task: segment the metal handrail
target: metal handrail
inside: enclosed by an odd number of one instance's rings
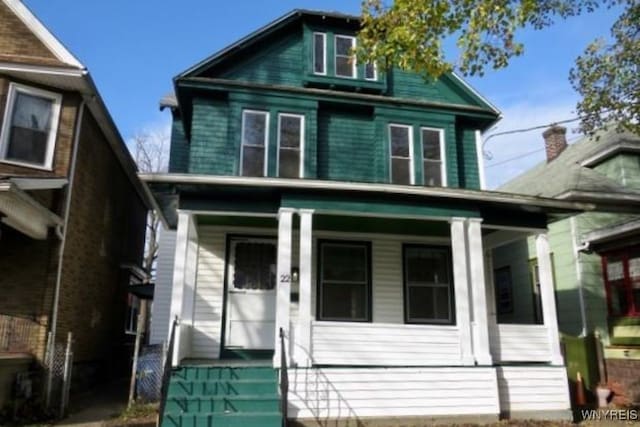
[[[158,426],[162,425],[162,420],[166,403],[171,372],[176,329],[179,324],[179,318],[176,316],[172,324],[169,341],[166,352],[163,370],[161,388],[159,409],[158,416]]]
[[[282,424],[283,427],[287,427],[288,392],[289,386],[288,376],[286,355],[285,346],[285,334],[283,328],[279,328],[280,346],[280,382],[281,402]]]

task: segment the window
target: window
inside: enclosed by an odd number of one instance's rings
[[[423,156],[424,184],[427,186],[446,186],[446,177],[444,165],[444,143],[443,130],[439,129],[421,128],[421,132]]]
[[[232,283],[234,289],[249,290],[271,290],[275,289],[276,279],[276,245],[274,241],[261,239],[245,239],[232,241],[233,259],[231,263],[233,267]]]
[[[125,326],[125,333],[131,334],[135,334],[137,332],[138,320],[138,316],[140,312],[140,298],[130,293],[128,294],[127,315]]]
[[[404,245],[405,317],[405,322],[410,323],[435,323],[454,324],[454,305],[452,291],[451,268],[451,258],[448,248],[422,245]]]
[[[390,175],[391,183],[408,185],[414,183],[413,162],[412,126],[390,124],[389,129],[390,153]]]
[[[278,119],[278,176],[286,178],[303,178],[303,172],[304,123],[304,116],[291,114],[279,114]]]
[[[352,51],[355,46],[355,38],[350,36],[335,35],[335,75],[339,77],[343,77],[356,78],[356,62]]]
[[[62,96],[58,94],[17,84],[11,83],[9,90],[4,118],[4,124],[0,138],[0,158],[6,162],[40,168],[51,169],[52,164]]]
[[[636,317],[640,316],[640,247],[637,247],[602,255],[603,270],[609,313],[612,316],[617,316]]]
[[[322,33],[313,33],[313,57],[314,61],[313,68],[315,74],[326,75],[326,34]]]
[[[242,117],[241,152],[241,175],[246,176],[267,176],[267,153],[269,113],[260,111],[245,110]]]
[[[364,71],[365,79],[368,80],[376,81],[377,79],[377,68],[375,64],[373,63],[366,63],[365,66]]]
[[[365,242],[329,241],[320,241],[319,246],[319,278],[318,282],[319,320],[359,321],[371,321],[370,302],[371,285],[370,276],[370,244]]]
[[[506,266],[500,268],[494,269],[494,276],[495,298],[497,315],[501,315],[513,313],[513,288],[511,270],[510,266]]]

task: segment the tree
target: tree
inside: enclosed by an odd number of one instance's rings
[[[134,159],[140,172],[155,173],[166,172],[168,169],[168,158],[169,136],[160,132],[146,132],[138,132],[132,139],[132,147]],[[157,258],[159,245],[158,242],[158,234],[160,222],[159,213],[152,209],[148,214],[147,227],[147,233],[145,245],[145,254],[143,260],[143,269],[152,277],[155,272],[155,262]]]
[[[395,66],[420,73],[432,79],[456,69],[466,76],[483,75],[487,68],[499,69],[507,66],[512,58],[525,52],[523,44],[516,39],[516,31],[523,28],[541,29],[552,25],[558,20],[592,11],[599,7],[610,7],[617,4],[625,4],[626,10],[614,25],[612,32],[615,43],[608,45],[601,41],[592,44],[578,60],[570,76],[572,84],[583,97],[577,109],[584,117],[582,129],[590,133],[610,120],[619,122],[620,126],[632,130],[638,130],[640,115],[638,104],[638,79],[640,47],[639,35],[640,21],[639,0],[396,0],[389,6],[384,6],[381,0],[363,0],[362,26],[359,36],[357,55],[361,62],[374,62],[387,69]],[[455,37],[459,55],[453,62],[444,57],[443,41],[449,37]]]

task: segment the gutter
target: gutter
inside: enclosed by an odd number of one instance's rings
[[[76,118],[76,124],[74,132],[73,150],[71,162],[71,166],[64,210],[64,223],[62,227],[58,227],[56,231],[57,235],[60,240],[60,245],[55,288],[50,327],[50,334],[48,342],[49,348],[55,348],[56,331],[57,327],[60,292],[62,281],[63,260],[66,246],[66,241],[74,183],[82,123],[85,109],[85,101],[83,100],[80,104]],[[53,370],[49,369],[46,385],[46,392],[45,396],[46,402],[46,407],[49,407],[51,395],[53,375]],[[49,367],[53,365],[54,351],[49,351],[47,363]]]

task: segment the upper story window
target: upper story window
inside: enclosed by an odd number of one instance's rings
[[[241,148],[241,176],[267,176],[268,133],[269,113],[262,111],[248,110],[244,110],[242,117]]]
[[[10,84],[2,130],[0,137],[0,160],[26,166],[45,169],[51,169],[52,165],[62,97],[60,94],[13,83]]]
[[[304,116],[293,114],[286,114],[282,113],[278,115],[278,176],[286,178],[303,178],[303,173],[304,122]]]
[[[640,247],[636,247],[617,252],[602,255],[603,271],[608,307],[610,316],[636,317],[640,316]]]
[[[412,127],[407,125],[389,124],[389,130],[390,152],[390,173],[391,183],[409,185],[414,183],[413,160]]]
[[[326,75],[326,34],[317,32],[313,34],[313,47],[314,59],[313,70],[315,74]]]
[[[356,78],[357,74],[356,62],[352,52],[355,46],[356,37],[340,35],[335,35],[335,46],[334,50],[335,56],[335,75],[341,77]]]
[[[373,63],[366,63],[364,67],[364,76],[366,80],[370,80],[375,81],[377,80],[377,68],[375,64]]]
[[[423,128],[421,130],[423,158],[424,184],[428,186],[446,186],[446,175],[444,157],[444,137],[442,129]]]

